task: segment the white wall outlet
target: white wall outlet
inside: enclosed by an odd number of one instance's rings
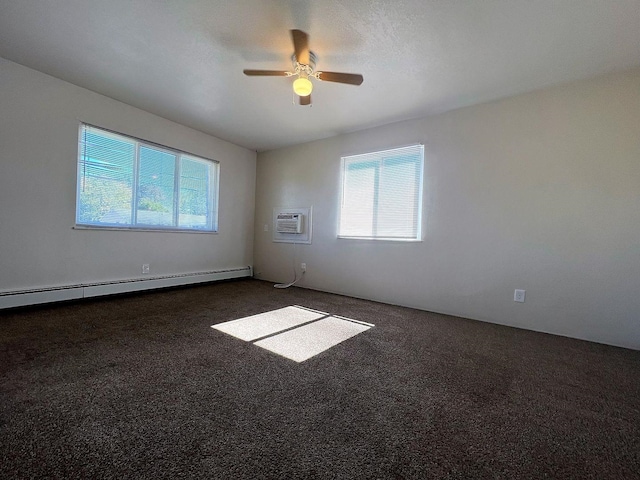
[[[306,263],[301,263],[301,269],[302,273],[305,273],[306,271]]]
[[[143,264],[142,267],[142,273],[145,274],[149,274],[150,270],[150,268],[149,264]]]
[[[263,226],[265,232],[268,232],[269,230],[269,226],[268,224],[264,224],[264,228]]]
[[[525,290],[517,289],[516,289],[514,293],[514,300],[515,302],[524,303],[525,301]]]

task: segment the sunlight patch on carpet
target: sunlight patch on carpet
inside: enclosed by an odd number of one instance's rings
[[[290,306],[284,308],[211,326],[215,329],[246,341],[252,341],[255,345],[297,362],[302,362],[352,337],[369,329],[374,325],[297,306]]]
[[[367,330],[372,327],[330,316],[311,323],[259,341],[254,344],[258,346],[297,362],[302,362],[354,336]]]
[[[246,341],[252,341],[279,332],[283,331],[310,321],[319,319],[327,315],[326,314],[295,306],[291,306],[263,313],[211,326],[213,328]]]

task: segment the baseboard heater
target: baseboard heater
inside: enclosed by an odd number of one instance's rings
[[[252,276],[252,267],[246,267],[202,272],[149,277],[103,282],[60,286],[0,292],[0,309],[86,298],[170,287],[232,279]]]

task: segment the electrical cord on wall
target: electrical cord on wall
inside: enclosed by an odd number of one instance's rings
[[[297,242],[294,242],[293,253],[293,267],[294,277],[293,281],[287,284],[276,284],[275,283],[274,288],[279,288],[281,289],[288,288],[292,286],[298,281],[301,279],[304,274],[304,270],[302,273],[302,277],[298,278],[296,268],[296,250]]]

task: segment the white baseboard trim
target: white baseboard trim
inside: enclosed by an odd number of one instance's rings
[[[0,292],[0,309],[1,309],[86,298],[148,290],[223,280],[252,276],[252,267],[244,267],[221,270],[131,279],[85,284],[44,287],[25,290],[17,290]]]

